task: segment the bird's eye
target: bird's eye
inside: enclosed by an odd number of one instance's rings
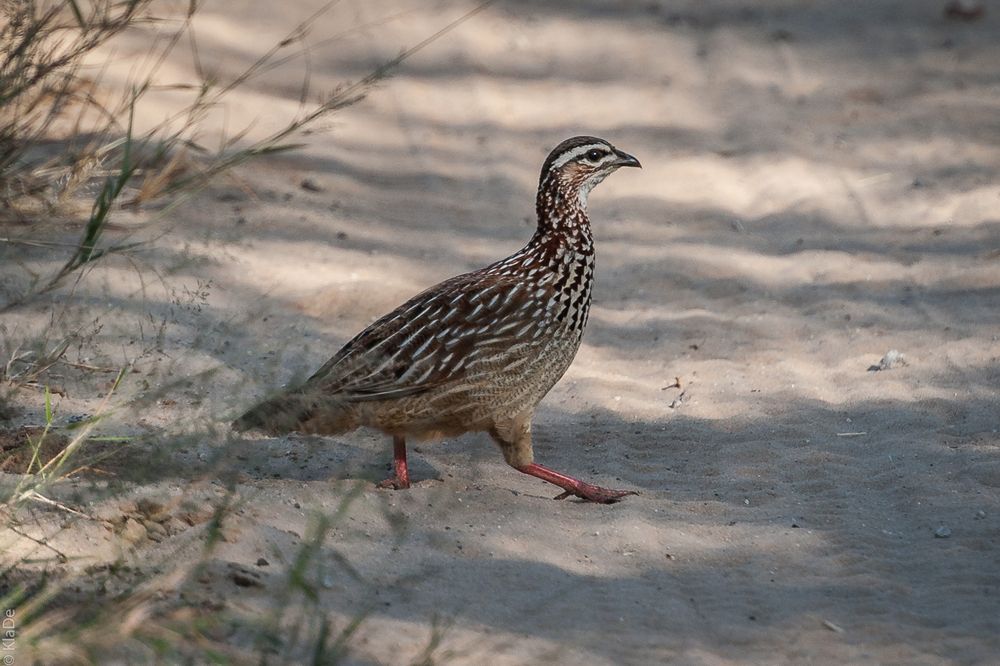
[[[586,156],[589,161],[596,162],[600,160],[607,155],[606,151],[599,149],[592,149],[586,153]]]

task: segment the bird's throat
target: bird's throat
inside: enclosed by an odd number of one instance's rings
[[[586,195],[577,184],[567,183],[557,177],[551,176],[543,182],[538,192],[536,203],[537,223],[536,237],[540,236],[552,241],[561,240],[571,247],[585,253],[592,252],[592,239],[589,219],[586,208]]]

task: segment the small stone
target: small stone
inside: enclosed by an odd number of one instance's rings
[[[254,577],[252,573],[237,570],[230,572],[230,578],[237,586],[244,587],[257,587],[262,586],[262,583]]]
[[[147,538],[147,529],[138,521],[130,518],[125,521],[122,531],[122,536],[128,544],[134,545]]]
[[[237,543],[241,535],[241,530],[235,526],[227,525],[222,525],[219,529],[219,534],[222,540],[227,543]]]
[[[943,539],[951,537],[951,529],[945,526],[940,526],[935,529],[934,534],[935,538],[939,538]]]
[[[321,192],[325,189],[310,178],[306,178],[301,181],[300,186],[303,190],[311,192]]]
[[[256,565],[261,567],[268,566],[269,566],[269,562],[266,558],[261,557],[256,560]]]
[[[188,525],[193,526],[206,522],[213,517],[214,512],[210,507],[202,506],[179,513],[177,517],[187,523]]]
[[[152,520],[141,520],[142,524],[145,528],[147,532],[147,536],[152,540],[158,542],[167,537],[167,533],[164,527],[159,523]]]
[[[167,509],[163,503],[147,498],[140,498],[137,503],[137,510],[147,518],[157,522],[162,522],[168,519],[170,515]]]
[[[896,349],[891,349],[883,356],[879,363],[868,368],[869,371],[874,372],[888,370],[907,365],[909,365],[904,355]]]
[[[161,524],[169,535],[177,534],[187,529],[188,525],[175,517],[171,517],[170,519],[162,523]]]
[[[987,513],[983,510],[978,510],[975,515],[975,519],[980,520],[985,518]]]

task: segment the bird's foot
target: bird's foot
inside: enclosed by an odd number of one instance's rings
[[[382,481],[375,485],[377,489],[390,489],[397,490],[410,488],[410,482],[408,478],[401,478],[398,476],[393,476]]]
[[[408,470],[406,454],[405,439],[400,436],[394,436],[394,474],[393,476],[378,483],[376,487],[382,489],[393,489],[397,490],[410,488],[410,478]]]
[[[625,497],[631,495],[638,495],[637,491],[618,490],[605,488],[582,482],[579,482],[578,486],[572,489],[568,489],[552,499],[561,500],[571,496],[575,496],[591,502],[606,504],[614,503],[619,501]]]
[[[575,496],[591,502],[607,504],[616,502],[629,495],[638,495],[636,491],[626,491],[603,488],[560,473],[536,463],[531,463],[517,467],[519,471],[542,479],[548,482],[563,488],[564,492],[553,499],[560,500],[571,496]]]

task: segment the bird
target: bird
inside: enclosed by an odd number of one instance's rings
[[[382,488],[404,489],[410,486],[406,442],[456,436],[470,432],[486,432],[496,442],[509,466],[562,488],[555,500],[574,496],[594,503],[612,503],[637,492],[600,487],[550,469],[534,461],[531,426],[536,406],[566,372],[580,347],[591,304],[596,254],[587,209],[590,191],[620,167],[642,167],[637,158],[594,136],[575,136],[556,145],[542,165],[536,197],[537,228],[524,248],[483,268],[452,277],[416,295],[357,334],[306,381],[256,405],[233,422],[235,431],[257,430],[273,436],[293,432],[334,436],[365,426],[379,430],[393,439],[393,475],[378,485]]]

